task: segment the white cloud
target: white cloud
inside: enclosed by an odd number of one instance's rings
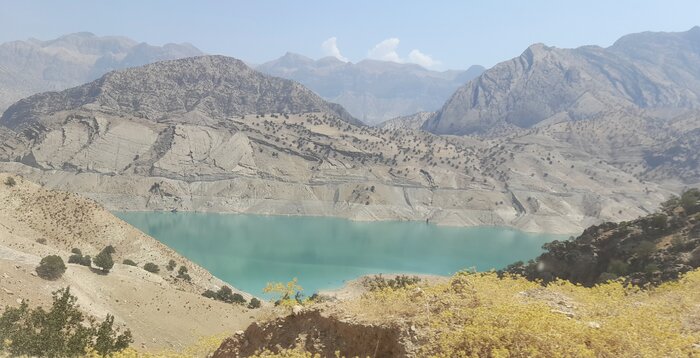
[[[434,59],[430,56],[421,52],[417,49],[413,49],[409,54],[409,62],[411,62],[422,66],[426,68],[431,68],[440,64],[440,62]]]
[[[400,57],[396,51],[397,48],[400,42],[399,38],[391,38],[384,40],[376,45],[369,51],[368,56],[369,58],[374,59],[386,61],[398,62],[399,63],[404,62]]]
[[[390,38],[382,41],[375,45],[368,53],[368,57],[372,59],[402,63],[414,63],[422,66],[426,68],[432,68],[440,65],[440,62],[432,58],[431,56],[424,53],[417,49],[413,49],[408,55],[408,58],[402,58],[397,51],[400,41],[398,38]]]
[[[346,57],[342,56],[340,51],[337,45],[337,37],[331,37],[321,43],[321,46],[325,55],[334,57],[344,62],[348,62],[349,61]]]

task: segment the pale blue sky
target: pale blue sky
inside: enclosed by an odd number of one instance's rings
[[[278,57],[288,51],[318,58],[335,51],[331,40],[322,48],[323,42],[334,36],[340,56],[354,62],[370,57],[431,64],[435,69],[464,68],[475,63],[489,66],[518,55],[531,43],[539,42],[558,47],[574,47],[590,44],[608,46],[624,34],[643,31],[685,31],[700,23],[700,0],[630,0],[584,1],[544,0],[478,1],[332,1],[277,1],[255,0],[246,1],[108,0],[43,1],[25,0],[20,1],[0,0],[0,42],[33,37],[44,40],[72,32],[87,31],[102,35],[121,35],[153,44],[172,42],[189,42],[206,52],[233,56],[250,62],[259,63]]]

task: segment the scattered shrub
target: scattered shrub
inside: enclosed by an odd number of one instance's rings
[[[129,259],[125,259],[124,261],[123,259],[123,264],[131,266],[137,266],[136,262],[133,262],[135,261]]]
[[[113,266],[114,262],[110,253],[110,251],[105,248],[105,250],[101,251],[94,259],[93,263],[103,271],[103,272],[108,273]]]
[[[90,255],[87,255],[83,256],[81,261],[80,263],[82,266],[91,267],[92,260]]]
[[[607,272],[613,274],[617,276],[623,276],[627,274],[628,273],[629,265],[625,262],[621,260],[617,259],[614,259],[609,262]]]
[[[28,308],[27,301],[23,301],[18,308],[8,306],[0,317],[0,350],[5,351],[11,356],[70,357],[85,356],[88,350],[93,350],[104,356],[126,349],[133,340],[129,329],[120,334],[118,329],[114,329],[113,325],[114,317],[108,314],[104,322],[97,326],[92,317],[85,316],[79,309],[76,297],[71,295],[69,287],[53,292],[53,303],[51,308],[47,311],[40,307],[33,309]]]
[[[173,271],[176,266],[177,265],[175,261],[171,259],[168,263],[166,267],[167,270],[169,271]]]
[[[76,254],[74,254],[68,257],[68,263],[79,264],[82,262],[82,255]]]
[[[73,248],[71,251],[71,253],[81,256],[82,256],[82,254],[81,250],[77,248]]]
[[[12,177],[7,177],[4,183],[6,186],[10,187],[14,187],[16,184],[16,182],[14,178]]]
[[[73,252],[73,255],[69,256],[68,263],[78,264],[83,266],[90,267],[91,267],[91,263],[92,263],[90,255],[82,256],[80,249],[75,248],[70,252]]]
[[[187,281],[191,281],[191,277],[188,273],[188,271],[187,267],[181,265],[178,271],[178,275],[176,277]]]
[[[147,271],[153,273],[158,273],[160,270],[158,265],[148,262],[150,263],[146,263],[143,268]]]
[[[257,309],[261,307],[262,305],[261,301],[258,299],[254,297],[249,301],[248,308],[253,309]]]
[[[45,245],[47,241],[45,238],[38,238],[40,239],[36,239],[36,242],[40,244]]]
[[[379,290],[388,288],[393,289],[402,289],[420,283],[421,279],[416,276],[397,275],[392,279],[388,279],[384,278],[381,274],[371,277],[365,283],[366,287],[371,291]]]
[[[224,284],[217,292],[209,289],[205,291],[202,295],[205,297],[228,303],[234,303],[244,305],[246,302],[245,298],[241,295],[237,293],[233,293],[232,289]]]
[[[65,271],[66,271],[66,267],[62,258],[56,255],[50,255],[45,257],[41,259],[39,266],[35,269],[39,277],[49,280],[54,280],[60,278]]]

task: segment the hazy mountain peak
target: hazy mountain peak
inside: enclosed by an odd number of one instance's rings
[[[141,65],[152,62],[178,58],[202,55],[201,51],[190,44],[167,44],[163,46],[155,46],[118,36],[100,36],[87,32],[80,32],[65,35],[55,39],[44,41],[34,39],[4,43],[0,45],[0,85],[0,112],[16,100],[39,92],[61,90],[93,80],[112,70]]]
[[[465,134],[490,131],[495,128],[511,126],[529,128],[542,122],[548,123],[592,118],[612,110],[643,108],[697,108],[700,104],[700,39],[692,30],[679,33],[660,33],[648,32],[624,36],[608,48],[586,46],[575,49],[562,49],[539,44],[530,45],[519,57],[498,64],[458,90],[435,117],[425,123],[424,128],[436,133],[451,134]]]
[[[314,61],[306,57],[289,53],[284,56],[256,67],[257,70],[273,75],[291,79],[300,82],[331,102],[339,103],[355,116],[370,124],[375,124],[393,118],[423,111],[433,111],[439,108],[456,88],[483,72],[483,67],[475,66],[466,71],[453,70],[440,72],[428,70],[416,64],[400,63],[369,59],[363,60],[357,63],[343,62],[334,57],[327,57]]]
[[[158,62],[138,67],[111,72],[92,82],[60,92],[41,93],[22,100],[11,106],[3,115],[0,122],[11,128],[16,128],[39,117],[62,111],[86,108],[123,115],[146,118],[157,121],[166,118],[176,118],[195,111],[213,119],[220,119],[248,114],[265,113],[300,113],[321,112],[328,113],[354,124],[361,124],[349,115],[339,106],[325,102],[314,93],[295,82],[265,75],[254,70],[238,59],[217,55],[210,55]]]

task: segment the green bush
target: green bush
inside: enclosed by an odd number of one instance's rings
[[[246,302],[245,298],[241,295],[237,293],[233,293],[232,289],[229,287],[224,285],[216,292],[212,290],[206,290],[202,295],[205,297],[228,303],[233,303],[240,304],[244,305]]]
[[[54,280],[60,278],[66,270],[66,266],[60,256],[54,255],[50,255],[45,257],[41,259],[39,266],[35,269],[39,277],[49,280]]]
[[[7,177],[4,183],[6,186],[10,187],[14,187],[16,184],[16,182],[14,178],[12,177]]]
[[[421,280],[419,277],[415,276],[398,275],[391,279],[386,279],[380,274],[372,277],[364,284],[372,291],[388,288],[393,289],[401,289],[405,288],[409,286],[418,284]]]
[[[261,307],[261,301],[258,299],[254,297],[249,301],[248,308],[252,309],[256,309]]]
[[[80,265],[88,267],[91,267],[91,257],[90,255],[86,255],[82,257],[82,261],[81,259]]]
[[[132,260],[128,259],[124,259],[126,260],[123,260],[123,264],[131,266],[137,266],[137,263]]]
[[[625,262],[621,260],[617,259],[614,259],[609,262],[607,272],[618,276],[623,276],[627,274],[629,269],[629,265]]]
[[[83,258],[82,255],[76,254],[74,254],[68,257],[68,263],[79,264],[81,263]]]
[[[158,273],[160,270],[158,266],[158,265],[148,262],[150,263],[146,263],[143,268],[147,271],[153,273]]]
[[[175,261],[171,259],[168,263],[166,267],[167,270],[169,271],[173,271],[176,266],[177,265]]]
[[[633,250],[634,253],[643,258],[649,257],[655,250],[656,252],[656,244],[650,241],[642,241]]]
[[[114,262],[108,250],[103,250],[94,258],[93,263],[103,271],[103,272],[107,273],[110,271],[114,264]]]
[[[73,248],[71,251],[71,253],[82,256],[82,254],[81,250],[77,248]]]
[[[700,212],[700,189],[689,189],[681,195],[680,202],[681,205],[685,211],[687,215],[691,215],[695,213]]]
[[[6,307],[0,318],[0,342],[5,343],[0,346],[0,351],[5,351],[11,356],[64,357],[71,357],[84,356],[89,348],[93,349],[101,355],[108,356],[115,352],[125,349],[133,342],[131,332],[127,330],[120,334],[118,329],[113,328],[114,317],[108,314],[104,322],[97,325],[92,317],[85,316],[79,309],[76,297],[71,295],[69,287],[53,292],[53,303],[51,308],[47,311],[40,307],[31,310],[25,300],[17,307]]]
[[[183,266],[180,266],[177,277],[178,278],[188,281],[191,281],[191,277],[188,273],[188,271],[187,267]]]
[[[111,255],[112,254],[116,253],[116,252],[115,248],[111,245],[107,245],[102,251],[103,252],[105,252]]]
[[[40,244],[45,245],[47,241],[45,238],[38,238],[40,239],[36,239],[36,242]]]

